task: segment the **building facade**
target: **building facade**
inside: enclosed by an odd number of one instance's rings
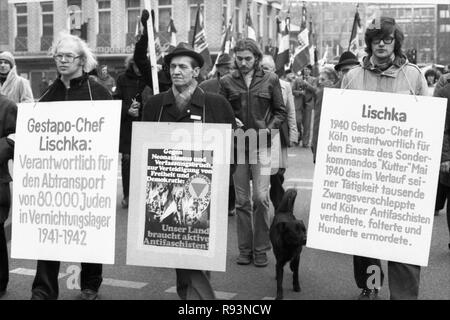
[[[437,8],[437,43],[436,48],[437,54],[437,58],[436,63],[439,64],[446,65],[450,64],[450,4],[448,5],[438,5]]]
[[[39,0],[31,2],[24,0],[0,0],[0,50],[12,51],[16,58],[19,73],[30,79],[35,97],[39,96],[39,83],[44,76],[47,80],[56,78],[52,59],[47,53],[53,41],[60,32],[69,32],[79,35],[87,41],[90,47],[95,49],[100,64],[107,64],[111,74],[115,77],[122,71],[125,57],[133,52],[134,48],[136,30],[139,25],[139,16],[145,4],[145,0]],[[177,30],[177,40],[191,43],[197,10],[199,3],[203,11],[206,36],[210,52],[217,55],[220,46],[223,22],[233,18],[234,32],[237,38],[245,36],[245,18],[248,7],[250,12],[258,40],[262,48],[276,42],[276,27],[275,18],[281,11],[282,1],[260,0],[149,0],[155,13],[155,27],[162,43],[169,41],[167,30],[171,17]]]

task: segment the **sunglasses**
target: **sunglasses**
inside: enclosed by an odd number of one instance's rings
[[[391,44],[393,42],[394,38],[390,36],[389,37],[381,38],[375,38],[372,40],[372,44],[379,44],[381,41],[382,40],[384,44]]]

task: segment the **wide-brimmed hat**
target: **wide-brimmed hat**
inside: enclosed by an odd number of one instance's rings
[[[359,62],[356,57],[352,52],[348,51],[345,52],[344,51],[339,59],[338,64],[335,65],[334,69],[337,71],[339,71],[339,69],[346,65],[359,65]]]
[[[229,65],[229,64],[233,63],[233,61],[229,54],[225,53],[221,55],[220,55],[216,64],[216,66]]]
[[[202,56],[193,50],[191,46],[187,43],[180,42],[177,46],[171,53],[167,54],[164,58],[164,62],[169,66],[172,59],[173,58],[177,56],[188,56],[194,59],[198,64],[200,68],[204,65],[204,60]]]

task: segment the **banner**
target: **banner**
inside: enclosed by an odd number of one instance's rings
[[[418,265],[427,266],[430,248],[436,194],[447,100],[439,98],[355,90],[330,89],[326,88],[324,92],[309,222],[307,247]],[[424,110],[426,110],[426,121],[424,121]]]
[[[121,105],[121,101],[66,101],[62,102],[43,102],[34,104],[19,104],[18,111],[14,158],[12,225],[12,243],[11,256],[18,259],[49,260],[114,264],[115,247],[115,221],[118,166],[118,149]]]
[[[127,251],[127,264],[158,267],[225,271],[227,241],[228,193],[231,135],[231,127],[227,124],[175,123],[151,123],[133,123],[130,187],[134,192],[130,192]]]

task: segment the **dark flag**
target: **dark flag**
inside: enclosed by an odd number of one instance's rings
[[[192,46],[194,50],[202,56],[204,60],[204,65],[202,69],[206,75],[207,71],[211,69],[212,63],[208,47],[208,42],[207,44],[205,30],[203,22],[203,16],[201,12],[201,7],[199,2],[196,18],[192,42]]]

